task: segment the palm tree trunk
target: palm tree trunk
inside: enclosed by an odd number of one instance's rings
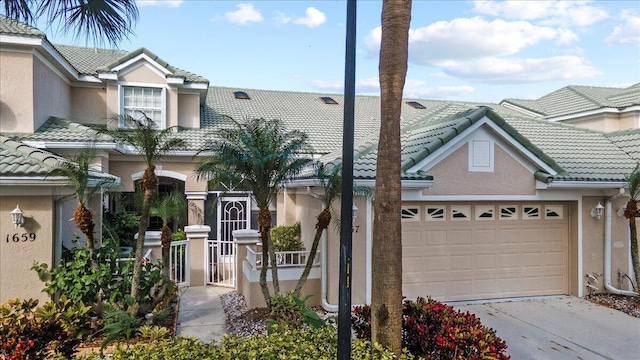
[[[632,284],[636,292],[640,287],[640,257],[638,245],[638,238],[636,224],[636,217],[638,214],[637,203],[638,202],[632,199],[627,204],[625,214],[627,218],[629,223],[630,237],[630,248],[632,264],[633,269],[635,277],[636,284]]]
[[[164,277],[169,277],[169,266],[170,266],[169,262],[170,257],[171,237],[172,232],[170,228],[166,225],[164,225],[161,231],[162,256],[162,273]]]
[[[271,297],[267,282],[267,276],[269,253],[269,243],[268,238],[271,226],[271,214],[268,208],[261,208],[259,211],[258,220],[260,236],[262,248],[262,261],[259,281],[265,302],[270,311],[271,309]]]
[[[131,313],[137,312],[139,297],[139,289],[144,251],[145,234],[149,224],[149,221],[151,202],[152,197],[157,185],[157,178],[155,174],[155,166],[152,165],[146,168],[143,176],[141,180],[141,188],[144,192],[143,203],[141,213],[140,223],[136,245],[132,278],[131,285],[131,296],[136,300],[136,306],[132,307]]]
[[[305,285],[314,262],[317,251],[321,237],[323,233],[327,228],[331,220],[331,213],[329,208],[325,208],[317,217],[316,230],[313,243],[304,269],[302,273],[294,290],[294,296],[299,298],[303,287]]]
[[[403,90],[406,76],[408,53],[408,34],[411,12],[411,0],[385,0],[383,4],[382,17],[382,36],[380,54],[379,72],[381,95],[381,125],[378,149],[374,211],[374,227],[372,255],[372,341],[389,348],[400,357],[401,352],[402,290],[401,186],[401,172],[400,121]]]
[[[91,212],[83,203],[79,202],[75,211],[73,217],[74,222],[80,231],[85,235],[86,239],[86,247],[92,254],[95,250],[94,237],[94,231],[95,225],[93,220],[93,216]]]

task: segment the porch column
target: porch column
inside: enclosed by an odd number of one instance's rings
[[[243,287],[244,277],[243,264],[247,255],[247,246],[259,243],[259,238],[260,234],[258,230],[250,229],[233,230],[232,234],[236,248],[236,260],[235,265],[237,288],[238,294],[243,294]]]
[[[186,191],[185,193],[188,204],[188,225],[204,225],[204,215],[205,201],[207,197],[207,193],[198,191]]]
[[[205,286],[206,264],[206,255],[207,251],[206,244],[211,227],[204,225],[191,225],[184,228],[189,244],[190,286]]]

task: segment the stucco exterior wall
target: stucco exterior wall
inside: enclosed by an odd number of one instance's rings
[[[601,219],[595,219],[590,216],[591,209],[596,206],[598,202],[604,205],[604,201],[602,197],[584,197],[582,205],[583,219],[583,263],[582,272],[577,275],[584,277],[588,274],[596,274],[601,278],[604,273],[604,244],[605,216],[603,215]],[[631,276],[629,272],[629,261],[630,251],[629,246],[628,223],[624,217],[619,217],[615,211],[626,204],[627,198],[622,197],[613,200],[612,206],[613,212],[611,215],[612,224],[611,243],[612,264],[611,269],[611,278],[613,286],[621,289],[628,289],[629,283],[622,278],[618,281],[617,271],[619,270]],[[599,281],[599,284],[591,284],[599,288],[600,293],[604,291],[604,281]],[[584,294],[589,294],[586,290]],[[585,280],[584,285],[588,284]]]
[[[33,59],[33,91],[34,113],[34,129],[39,128],[50,116],[54,116],[68,119],[70,115],[71,103],[71,87],[59,75],[54,72],[37,58]]]
[[[107,111],[107,96],[106,85],[99,88],[75,87],[71,89],[71,109],[70,120],[76,122],[84,124],[94,124],[105,125],[107,119],[110,115]]]
[[[429,170],[434,177],[433,187],[424,190],[423,195],[447,195],[451,194],[462,195],[482,194],[489,195],[507,195],[524,194],[531,195],[535,194],[535,179],[532,173],[525,168],[498,145],[495,146],[494,172],[468,172],[468,144],[465,144],[445,159]],[[516,178],[520,181],[512,181]]]
[[[146,65],[144,60],[140,60],[131,66],[132,70],[128,70],[124,75],[119,76],[119,80],[123,82],[127,82],[141,84],[159,84],[166,85],[166,78],[158,73],[151,69],[151,65]]]
[[[134,191],[134,184],[131,175],[145,170],[146,165],[139,156],[136,161],[110,160],[109,167],[111,174],[121,178],[121,184],[118,190],[127,192]],[[170,171],[176,172],[186,176],[185,191],[206,191],[206,181],[198,181],[194,173],[195,163],[191,162],[189,158],[182,162],[178,162],[174,157],[172,162],[163,162],[155,166],[157,170]]]
[[[6,51],[0,48],[0,132],[34,132],[33,85],[33,55],[30,53]]]
[[[54,202],[51,196],[28,197],[0,196],[0,231],[1,235],[0,244],[0,303],[10,299],[18,297],[24,299],[32,298],[39,299],[41,303],[49,300],[49,296],[41,292],[44,284],[38,277],[35,271],[31,270],[34,260],[51,266],[54,260]],[[25,214],[25,222],[24,227],[15,228],[11,221],[10,213],[15,207],[18,203]],[[14,233],[18,240],[14,242]]]
[[[177,113],[178,120],[178,125],[182,127],[191,128],[200,128],[200,98],[199,94],[178,94],[178,115]]]

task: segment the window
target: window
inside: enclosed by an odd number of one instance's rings
[[[545,208],[545,218],[548,219],[563,219],[563,211],[564,209],[563,205],[546,205]]]
[[[426,209],[426,221],[445,221],[446,219],[445,210],[446,210],[445,206],[427,206]]]
[[[402,207],[401,212],[401,217],[402,221],[418,221],[420,220],[420,216],[419,207]]]
[[[493,220],[495,217],[494,211],[494,206],[492,205],[476,205],[475,208],[475,212],[476,220]]]
[[[139,120],[143,119],[142,113],[155,122],[155,127],[161,129],[165,127],[164,110],[164,88],[122,86],[122,114],[127,115]],[[124,127],[125,125],[121,123],[120,126]]]
[[[250,96],[244,91],[235,91],[234,94],[235,99],[250,100]]]
[[[514,205],[515,206],[509,205],[500,205],[499,208],[500,219],[503,220],[518,220],[518,207]]]
[[[455,221],[456,220],[470,220],[471,216],[471,206],[469,205],[452,205],[451,208],[451,219]]]
[[[538,205],[523,205],[523,219],[540,219],[541,214],[540,211],[540,206]]]
[[[338,103],[338,102],[332,98],[328,96],[323,96],[319,98],[326,104],[335,105],[339,104]]]
[[[426,107],[419,102],[415,101],[407,101],[406,104],[416,109],[426,109]]]

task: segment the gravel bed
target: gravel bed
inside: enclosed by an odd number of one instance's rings
[[[593,294],[585,297],[585,299],[594,303],[612,308],[623,312],[631,316],[635,317],[640,318],[640,297],[634,297],[610,294]]]
[[[269,316],[269,311],[265,308],[260,308],[248,310],[243,296],[234,291],[222,295],[222,302],[225,313],[227,326],[227,333],[232,335],[249,336],[261,334],[266,334],[267,325],[266,320]],[[640,318],[640,297],[632,297],[610,294],[595,294],[586,296],[585,299],[594,303],[621,311],[631,316]],[[321,309],[314,308],[323,319],[336,314],[328,313]]]

